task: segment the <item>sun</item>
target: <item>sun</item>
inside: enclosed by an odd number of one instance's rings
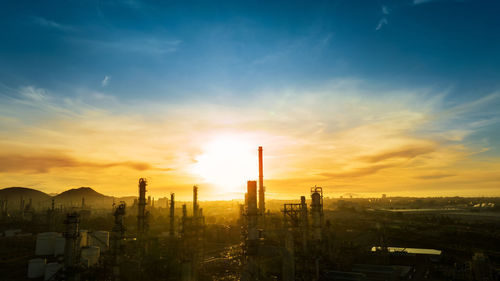
[[[204,181],[214,185],[219,192],[244,192],[247,180],[255,180],[258,176],[258,160],[257,147],[243,136],[233,135],[221,135],[214,138],[205,144],[203,148],[203,152],[195,157],[196,162],[193,168],[193,173],[201,177]]]

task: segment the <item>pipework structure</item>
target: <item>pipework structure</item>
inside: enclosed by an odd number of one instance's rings
[[[194,281],[198,279],[198,273],[199,263],[203,255],[203,247],[202,234],[204,230],[204,224],[203,209],[199,208],[198,199],[198,186],[194,185],[193,188],[193,213],[192,217],[188,217],[186,203],[182,207],[182,218],[181,241],[182,246],[181,259],[182,266],[181,280],[186,281]]]
[[[115,208],[114,213],[114,225],[112,229],[111,243],[112,243],[111,247],[113,262],[112,260],[113,277],[115,281],[120,281],[120,264],[123,253],[124,247],[123,243],[125,236],[126,227],[124,225],[123,219],[125,215],[126,204],[124,202],[120,202],[120,204]]]
[[[313,186],[315,187],[311,187],[311,209],[312,221],[313,235],[313,239],[318,240],[322,240],[322,229],[324,217],[323,210],[323,192],[321,187]]]
[[[64,265],[64,274],[67,280],[78,280],[77,265],[79,262],[80,253],[79,252],[80,239],[79,226],[79,214],[75,212],[73,213],[67,214],[66,220],[64,221],[65,227],[64,237],[65,237]]]

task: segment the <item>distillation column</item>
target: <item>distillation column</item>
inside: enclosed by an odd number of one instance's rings
[[[315,258],[315,264],[316,280],[320,279],[319,278],[319,261],[321,257],[321,253],[322,249],[321,247],[323,220],[323,192],[321,187],[315,187],[317,186],[311,188],[311,206],[313,239],[316,241],[313,248],[313,255]]]
[[[175,217],[174,211],[175,213],[175,193],[171,193],[170,196],[171,196],[170,203],[170,226],[169,233],[171,237],[173,237],[175,233],[175,227],[174,223]]]
[[[193,188],[193,218],[195,218],[195,221],[198,216],[198,199],[197,201],[198,195],[198,186],[194,185]]]
[[[311,210],[312,218],[313,238],[316,240],[320,240],[322,239],[323,213],[323,196],[322,187],[316,187],[311,188]]]
[[[79,243],[80,245],[79,236],[79,217],[78,213],[67,214],[66,220],[64,222],[66,228],[64,233],[65,241],[64,266],[64,272],[66,276],[67,280],[78,280],[78,274],[76,271],[76,267],[79,261]]]
[[[146,217],[146,191],[147,181],[143,178],[139,178],[139,189],[138,212],[138,217],[137,238],[140,264],[139,264],[141,275],[142,277],[142,261],[144,257],[146,251],[145,234],[147,226]]]
[[[307,252],[308,228],[309,229],[308,215],[308,211],[305,196],[301,196],[301,206],[300,211],[301,209],[300,216],[300,232],[302,236],[302,248],[303,254],[304,256]]]
[[[259,213],[263,215],[265,214],[265,188],[263,182],[263,151],[262,146],[259,146],[258,153],[259,151]]]
[[[257,181],[247,181],[247,231],[248,231],[246,243],[247,258],[247,262],[245,271],[242,280],[249,281],[259,280],[258,250],[259,232],[257,228],[258,222],[257,195]]]
[[[114,225],[112,229],[112,248],[111,246],[113,261],[112,265],[113,269],[113,276],[115,281],[120,281],[120,264],[123,253],[123,242],[125,237],[125,233],[126,229],[124,225],[123,218],[125,214],[125,210],[126,206],[124,202],[121,202],[118,206],[114,211]]]

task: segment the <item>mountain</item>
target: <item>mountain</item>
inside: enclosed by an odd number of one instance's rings
[[[85,204],[89,206],[98,207],[111,206],[113,201],[113,197],[107,196],[97,192],[89,187],[81,187],[79,188],[71,189],[63,192],[53,197],[56,203],[56,204],[60,204],[77,206],[81,206],[82,200],[83,199],[85,200]]]
[[[20,206],[21,199],[25,199],[25,204],[28,204],[29,199],[32,199],[32,202],[35,207],[41,204],[45,204],[50,202],[51,196],[43,192],[34,189],[22,187],[7,187],[9,188],[0,189],[0,200],[8,200],[8,206],[12,206],[14,208]]]
[[[14,209],[19,208],[22,199],[24,199],[26,205],[31,197],[33,206],[34,208],[47,208],[51,206],[51,202],[53,198],[56,207],[60,205],[80,207],[84,198],[86,206],[90,206],[93,208],[110,208],[113,203],[113,198],[116,203],[124,200],[128,205],[132,205],[133,201],[138,197],[133,196],[121,197],[113,197],[104,195],[89,187],[83,187],[70,189],[59,194],[48,194],[34,189],[22,187],[7,187],[9,188],[0,189],[0,200],[8,200],[8,209]]]

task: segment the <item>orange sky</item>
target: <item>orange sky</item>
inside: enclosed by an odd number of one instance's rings
[[[138,99],[134,102],[122,102],[116,98],[98,93],[87,93],[78,98],[61,100],[42,89],[31,87],[19,88],[20,98],[9,100],[0,117],[3,130],[0,136],[0,180],[2,187],[23,186],[36,188],[49,193],[82,186],[89,186],[104,194],[119,196],[136,195],[138,178],[145,177],[149,180],[149,194],[156,197],[168,196],[169,192],[176,192],[179,199],[190,199],[192,184],[200,185],[200,200],[241,198],[247,180],[257,180],[257,146],[264,146],[264,176],[269,198],[294,198],[307,193],[310,186],[323,186],[327,197],[352,193],[362,196],[377,196],[381,194],[411,196],[500,196],[500,158],[486,153],[491,148],[487,141],[466,139],[474,132],[475,127],[460,122],[500,98],[498,94],[454,105],[443,104],[446,93],[403,90],[373,94],[366,82],[353,80],[337,81],[305,92],[291,89],[270,93],[263,92],[254,99],[228,106],[223,104],[192,101],[178,103],[152,103]]]

